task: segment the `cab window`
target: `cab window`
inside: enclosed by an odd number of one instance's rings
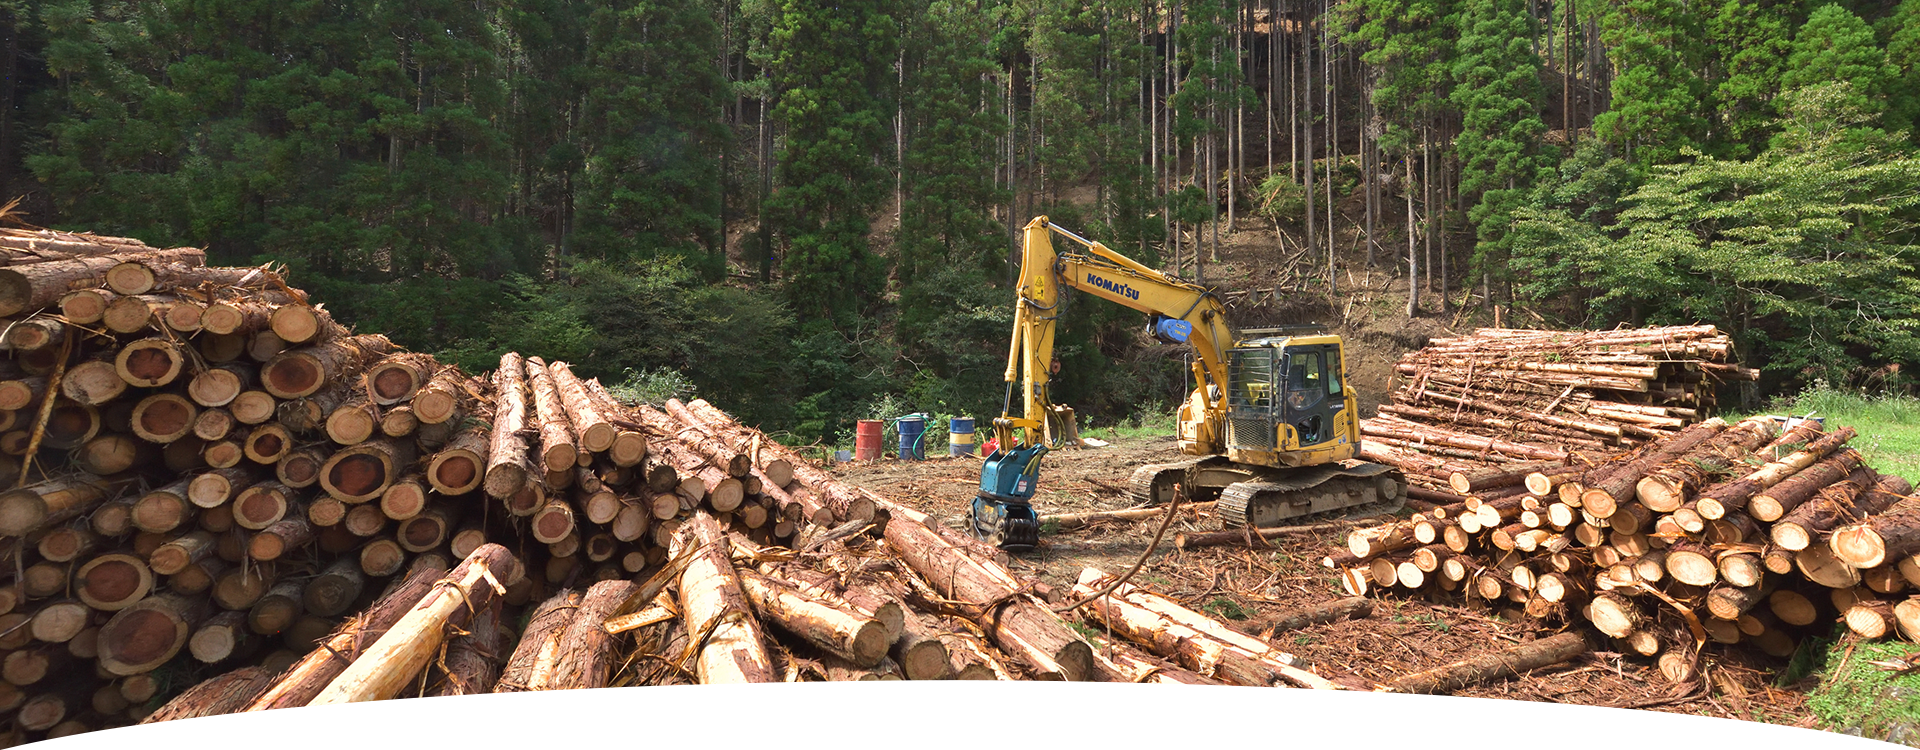
[[[1297,392],[1324,390],[1326,381],[1322,355],[1318,353],[1292,353],[1288,359],[1290,367],[1289,382],[1289,390]]]

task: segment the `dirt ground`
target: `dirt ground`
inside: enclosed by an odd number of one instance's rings
[[[1704,682],[1678,687],[1667,682],[1647,659],[1603,651],[1516,679],[1472,688],[1458,695],[1656,710],[1811,727],[1818,724],[1804,704],[1811,681],[1776,688],[1784,662],[1738,647],[1717,647],[1703,661]],[[1133,582],[1215,615],[1245,632],[1260,636],[1277,614],[1344,596],[1333,574],[1318,561],[1343,543],[1345,528],[1275,539],[1271,548],[1222,547],[1180,551],[1171,544],[1175,532],[1219,530],[1221,521],[1205,512],[1182,511]],[[1372,617],[1273,635],[1276,646],[1310,661],[1321,675],[1379,682],[1442,665],[1498,647],[1551,634],[1559,627],[1541,622],[1511,622],[1482,607],[1458,601],[1431,601],[1394,594],[1377,599]],[[1060,451],[1048,456],[1035,503],[1043,514],[1131,507],[1125,485],[1135,466],[1177,458],[1172,436],[1119,440],[1109,448]],[[916,507],[960,530],[978,482],[978,458],[938,458],[924,462],[881,461],[835,467],[840,478]],[[1014,559],[1014,570],[1056,587],[1071,587],[1083,567],[1092,566],[1117,575],[1131,568],[1151,541],[1161,519],[1043,532],[1040,548]]]

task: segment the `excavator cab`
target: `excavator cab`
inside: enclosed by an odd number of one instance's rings
[[[1270,466],[1300,465],[1307,462],[1291,455],[1321,449],[1340,440],[1340,427],[1350,420],[1337,419],[1349,406],[1342,370],[1341,340],[1318,329],[1299,330],[1269,329],[1250,333],[1266,335],[1244,340],[1228,353],[1228,380],[1226,447],[1229,454],[1246,454],[1233,460]]]

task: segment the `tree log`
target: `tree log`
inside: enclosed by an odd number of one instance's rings
[[[212,614],[206,600],[182,597],[174,594],[156,594],[119,611],[102,628],[98,641],[100,666],[111,674],[125,676],[149,671],[168,661],[185,646],[192,629]]]
[[[1768,463],[1737,479],[1725,481],[1701,490],[1697,496],[1698,510],[1703,517],[1709,519],[1722,518],[1730,512],[1743,512],[1747,509],[1750,498],[1809,467],[1830,453],[1840,448],[1855,435],[1853,428],[1845,427],[1817,439],[1787,456]],[[1789,435],[1804,434],[1796,431],[1789,431]],[[1783,447],[1777,440],[1774,448]]]
[[[1724,421],[1716,418],[1690,426],[1670,439],[1659,442],[1636,458],[1616,463],[1603,479],[1588,482],[1580,497],[1583,508],[1597,517],[1612,516],[1618,504],[1634,498],[1638,481],[1652,470],[1670,461],[1676,460],[1722,433],[1728,427]]]
[[[511,498],[527,484],[534,468],[528,458],[528,446],[523,434],[527,429],[528,410],[524,360],[516,353],[508,352],[502,356],[500,364],[494,375],[495,410],[484,487],[489,496],[504,500]]]
[[[492,603],[473,618],[466,633],[453,638],[448,644],[444,664],[444,679],[429,691],[429,695],[442,696],[484,694],[496,683],[509,641],[509,634],[501,627],[502,601],[497,597]]]
[[[576,465],[580,450],[561,398],[545,362],[540,357],[529,357],[526,362],[527,379],[531,392],[536,424],[540,440],[540,457],[546,467],[570,469]]]
[[[181,262],[204,263],[204,252],[193,247],[137,253],[77,258],[18,266],[0,267],[0,316],[11,316],[26,311],[54,306],[76,283],[96,279],[124,261],[167,260]]]
[[[870,668],[887,656],[892,640],[885,625],[850,608],[837,606],[830,602],[808,596],[794,587],[752,571],[737,571],[742,590],[758,615],[827,652],[838,656],[859,667]]]
[[[583,599],[582,593],[574,590],[562,590],[546,600],[533,611],[515,649],[502,669],[500,677],[492,691],[498,693],[514,692],[545,688],[559,640],[573,621]],[[543,673],[538,681],[534,680],[536,671]]]
[[[140,721],[141,724],[228,714],[241,711],[274,685],[278,675],[276,671],[263,667],[243,667],[200,682],[169,701],[159,709]]]
[[[618,636],[608,633],[603,625],[639,586],[626,580],[606,580],[593,584],[583,596],[571,622],[556,640],[553,674],[547,684],[546,689],[588,689],[606,686],[620,660]]]
[[[519,565],[510,552],[497,544],[487,544],[476,550],[443,579],[317,695],[307,705],[325,705],[392,698],[398,695],[437,653],[450,628],[463,629],[475,614],[487,608],[496,596],[505,593],[504,583],[517,578]]]
[[[1083,610],[1104,626],[1153,653],[1173,660],[1185,668],[1238,685],[1266,687],[1282,680],[1325,689],[1334,688],[1331,683],[1274,658],[1271,647],[1253,643],[1254,650],[1242,647],[1236,642],[1225,642],[1207,633],[1127,599],[1119,589],[1115,593],[1093,599]],[[1076,599],[1094,596],[1105,587],[1104,576],[1094,569],[1088,568],[1072,591]]]
[[[337,339],[302,348],[285,351],[275,355],[261,367],[260,376],[263,387],[273,396],[284,399],[298,398],[314,394],[330,383],[342,382],[358,373],[369,363],[393,351],[395,345],[383,335],[367,334]]]
[[[431,554],[417,558],[408,575],[359,616],[290,668],[273,686],[246,707],[246,712],[306,705],[347,668],[374,639],[387,632],[429,594],[446,571],[446,560]],[[308,610],[313,610],[313,598],[308,595]]]
[[[108,482],[88,474],[74,474],[33,485],[0,493],[0,536],[20,537],[79,516],[104,502],[111,487]]]
[[[765,639],[740,587],[739,579],[729,560],[727,539],[711,516],[697,509],[674,540],[674,554],[690,547],[698,550],[680,576],[679,597],[689,633],[707,633],[695,663],[697,676],[703,684],[770,682],[779,681],[765,650]]]
[[[1871,491],[1881,479],[1872,469],[1861,466],[1841,480],[1816,491],[1813,497],[1784,515],[1769,528],[1769,535],[1775,544],[1789,550],[1798,551],[1811,545],[1827,532],[1846,522],[1868,517],[1885,509],[1899,499],[1903,493]],[[1893,481],[1905,482],[1894,476]]]
[[[1665,513],[1673,512],[1688,501],[1688,493],[1704,485],[1709,478],[1731,467],[1765,443],[1779,437],[1779,429],[1771,418],[1761,417],[1743,421],[1680,457],[1667,461],[1651,470],[1636,483],[1635,492],[1642,504],[1654,511]]]
[[[413,463],[415,444],[412,440],[380,438],[349,447],[336,453],[327,460],[320,473],[319,483],[329,494],[351,504],[365,502],[378,497],[397,479],[402,471]]]
[[[1397,678],[1387,683],[1386,689],[1392,692],[1431,694],[1444,694],[1472,685],[1519,675],[1570,660],[1586,652],[1589,647],[1582,633],[1569,632],[1539,639],[1423,672]]]
[[[1777,521],[1810,499],[1824,487],[1844,479],[1859,465],[1861,455],[1850,449],[1844,449],[1833,454],[1810,467],[1753,496],[1748,507],[1749,514],[1757,520],[1765,522]]]

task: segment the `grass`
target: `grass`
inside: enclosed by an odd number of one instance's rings
[[[1177,428],[1175,414],[1171,411],[1147,410],[1143,409],[1132,418],[1115,424],[1081,430],[1084,437],[1098,437],[1111,440],[1118,439],[1141,439],[1162,438],[1174,436]]]
[[[1920,400],[1910,396],[1886,395],[1869,395],[1835,389],[1818,384],[1791,398],[1777,399],[1768,413],[1823,417],[1828,431],[1842,426],[1853,427],[1858,434],[1849,444],[1861,452],[1868,464],[1883,473],[1895,474],[1920,484]]]
[[[1920,672],[1900,672],[1874,662],[1893,663],[1920,658],[1920,647],[1898,641],[1839,641],[1827,649],[1823,667],[1827,672],[1819,687],[1809,696],[1808,707],[1823,724],[1832,731],[1920,747]]]

